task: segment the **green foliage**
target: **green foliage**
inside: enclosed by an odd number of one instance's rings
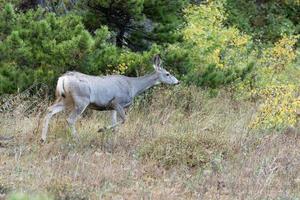
[[[180,39],[180,32],[176,31],[183,23],[183,19],[181,11],[188,2],[188,0],[175,0],[171,2],[164,0],[123,0],[119,1],[109,0],[103,1],[95,0],[89,1],[85,0],[80,3],[78,7],[84,17],[84,23],[89,31],[93,32],[94,31],[103,25],[108,26],[110,30],[115,33],[116,46],[121,47],[125,46],[135,51],[148,49],[153,42],[160,43],[160,44],[174,42]]]
[[[171,49],[175,51],[185,49],[185,63],[183,67],[187,68],[183,71],[187,74],[184,78],[188,83],[192,83],[201,86],[215,88],[232,82],[239,78],[243,78],[246,73],[250,71],[252,67],[253,51],[253,44],[250,36],[242,33],[236,27],[226,27],[226,15],[224,7],[224,1],[214,1],[204,5],[188,7],[185,11],[185,20],[187,21],[187,25],[183,30],[184,41],[180,44],[182,48],[171,47]]]
[[[0,28],[1,26],[0,36],[2,40],[0,43],[0,75],[1,79],[0,88],[0,93],[9,93],[24,89],[29,86],[34,82],[48,82],[50,86],[54,86],[56,77],[64,72],[68,70],[79,70],[86,73],[95,74],[118,72],[125,73],[127,69],[131,74],[135,74],[136,68],[140,67],[145,69],[149,66],[149,62],[154,54],[152,50],[142,54],[138,54],[125,50],[119,49],[109,41],[111,34],[105,26],[96,30],[94,37],[85,29],[81,21],[81,17],[75,14],[71,14],[64,16],[57,16],[53,13],[45,13],[43,9],[31,10],[25,13],[17,13],[11,4],[7,4],[4,9],[0,14]],[[121,64],[126,63],[126,67],[121,67]]]
[[[245,98],[250,98],[255,101],[259,101],[261,104],[256,116],[253,120],[250,126],[253,128],[284,128],[288,126],[295,126],[298,120],[299,108],[300,108],[299,99],[297,95],[299,92],[298,85],[300,84],[299,79],[300,71],[298,67],[293,65],[296,58],[296,52],[295,47],[298,37],[296,36],[284,36],[273,45],[274,46],[265,47],[260,50],[260,56],[255,64],[254,69],[247,75],[243,81],[237,81],[233,87],[235,87],[235,93],[240,95]]]
[[[143,52],[139,53],[135,53],[125,49],[120,49],[113,45],[108,43],[101,47],[97,48],[97,47],[94,48],[92,53],[88,56],[86,62],[81,71],[93,74],[123,74],[132,75],[132,76],[146,73],[150,70],[150,66],[152,66],[152,60],[153,56],[159,52],[159,48],[155,45],[148,51]],[[96,41],[103,37],[97,34],[95,37]]]
[[[260,40],[267,43],[274,42],[279,39],[282,35],[287,34],[285,35],[300,34],[300,29],[299,25],[300,17],[299,13],[300,11],[300,4],[298,0],[292,0],[282,1],[278,0],[272,1],[258,1],[252,0],[248,1],[242,0],[228,0],[225,6],[228,16],[227,21],[230,25],[237,26],[241,30],[247,33],[252,35],[256,40]]]
[[[16,65],[12,63],[8,63],[1,66],[0,67],[0,94],[7,93],[13,93],[25,89],[32,84],[32,80],[35,78],[33,76],[35,72],[33,70],[29,69],[23,69],[23,70],[17,67],[16,66]]]
[[[14,82],[12,78],[4,83],[9,88],[17,88],[22,89],[35,82],[52,82],[55,77],[68,69],[78,69],[91,49],[93,42],[90,34],[85,30],[80,17],[75,15],[70,15],[58,17],[51,13],[45,13],[41,8],[35,11],[31,10],[25,13],[16,13],[11,5],[7,4],[4,9],[0,14],[1,21],[0,23],[2,40],[0,44],[1,66],[1,72],[8,71],[5,69],[15,70],[17,74],[21,72],[21,77],[24,76],[31,82],[25,81],[21,86],[19,81],[20,77],[16,77]],[[33,69],[35,71],[33,76],[32,74]],[[6,89],[10,92],[12,89]]]
[[[1,79],[0,88],[0,94],[5,93],[11,93],[19,90],[23,90],[35,82],[45,82],[54,87],[57,76],[68,70],[75,70],[91,74],[121,73],[122,74],[134,75],[147,72],[152,64],[152,59],[153,55],[159,52],[159,47],[154,45],[147,51],[139,53],[132,52],[127,49],[121,49],[115,46],[111,41],[112,35],[107,26],[102,26],[95,31],[94,35],[90,34],[85,28],[82,22],[82,17],[72,13],[62,16],[58,16],[53,13],[50,13],[40,8],[36,10],[30,10],[24,13],[16,12],[11,4],[7,4],[0,14],[0,28],[1,26],[0,37],[2,39],[0,43],[0,75]]]

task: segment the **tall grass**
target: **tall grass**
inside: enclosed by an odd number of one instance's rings
[[[1,113],[0,118],[0,137],[14,136],[14,140],[0,140],[0,194],[9,197],[12,192],[21,191],[30,194],[34,192],[48,194],[56,199],[196,199],[297,199],[300,195],[300,179],[299,175],[300,159],[300,136],[298,131],[294,129],[288,129],[281,132],[254,130],[249,129],[249,124],[256,111],[256,105],[252,103],[243,103],[231,98],[229,94],[224,91],[212,99],[207,92],[193,87],[187,88],[183,87],[167,88],[159,87],[137,99],[134,105],[128,110],[126,123],[113,132],[97,133],[98,129],[109,122],[110,114],[105,112],[87,111],[77,125],[80,137],[80,142],[73,141],[65,119],[66,113],[54,117],[51,122],[47,144],[39,145],[42,112],[22,113],[22,107],[27,107],[20,102],[14,110],[19,112]],[[45,104],[42,110],[46,108],[48,103]]]

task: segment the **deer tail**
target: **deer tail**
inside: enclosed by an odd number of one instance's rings
[[[64,81],[65,77],[60,77],[58,80],[56,89],[56,93],[57,97],[62,96],[64,98],[65,98],[65,94]]]

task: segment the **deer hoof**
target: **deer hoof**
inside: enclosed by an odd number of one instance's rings
[[[45,139],[41,138],[40,140],[40,144],[44,144],[45,143]]]

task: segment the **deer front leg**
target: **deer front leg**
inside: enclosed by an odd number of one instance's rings
[[[111,118],[112,124],[111,126],[115,126],[117,123],[117,111],[114,110],[113,109]]]
[[[119,104],[115,104],[114,106],[114,110],[112,112],[112,125],[107,127],[101,128],[97,131],[100,132],[102,132],[106,130],[113,129],[117,126],[124,123],[125,121],[125,112],[121,105]],[[121,119],[121,122],[118,122],[117,119],[117,115],[119,115]]]

